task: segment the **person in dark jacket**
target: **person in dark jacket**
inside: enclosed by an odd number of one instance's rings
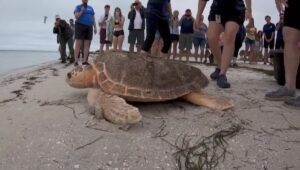
[[[73,31],[69,24],[66,21],[61,19],[59,15],[56,15],[55,18],[55,25],[53,29],[53,33],[58,35],[58,41],[60,45],[60,52],[62,63],[66,63],[66,56],[67,58],[66,49],[66,44],[68,44],[69,49],[71,56],[71,62],[75,61],[74,60],[74,54],[73,43],[74,45],[73,36],[74,32]]]
[[[144,42],[144,38],[145,22],[146,15],[145,14],[145,10],[140,1],[138,0],[137,0],[132,4],[131,9],[128,15],[129,22],[129,26],[128,31],[129,29],[128,43],[130,44],[129,49],[130,53],[134,51],[134,46],[136,43],[137,52],[141,52],[141,48]]]

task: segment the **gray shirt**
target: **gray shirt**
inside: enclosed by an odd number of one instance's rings
[[[169,20],[170,34],[172,34],[179,35],[179,20],[177,19],[174,20],[173,18]]]
[[[200,27],[199,30],[194,30],[194,37],[199,38],[204,38],[205,40],[206,36],[206,33],[208,29],[208,28],[206,24],[202,22]]]

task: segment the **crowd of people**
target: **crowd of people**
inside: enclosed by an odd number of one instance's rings
[[[252,16],[252,7],[251,0],[213,0],[210,12],[208,18],[209,22],[208,27],[203,21],[204,18],[203,13],[208,0],[199,0],[197,16],[194,18],[190,9],[186,9],[181,18],[177,10],[172,11],[171,0],[148,0],[146,9],[139,0],[132,3],[127,18],[117,6],[111,16],[109,4],[104,6],[104,13],[100,18],[98,22],[95,19],[95,13],[92,7],[88,5],[88,0],[82,0],[82,4],[75,7],[74,14],[76,19],[75,24],[68,24],[57,15],[53,33],[58,33],[58,41],[60,45],[60,50],[62,62],[66,62],[66,44],[68,44],[72,61],[77,67],[80,50],[83,54],[83,60],[82,65],[88,65],[88,58],[89,50],[93,34],[97,34],[97,25],[99,26],[100,44],[100,52],[107,50],[112,46],[114,50],[123,50],[124,32],[124,25],[125,19],[129,20],[128,34],[129,51],[133,53],[136,46],[136,52],[146,53],[165,58],[172,58],[181,60],[184,56],[188,62],[191,56],[195,57],[195,61],[207,63],[207,53],[212,54],[217,65],[215,70],[210,76],[212,80],[216,80],[217,85],[221,88],[230,88],[231,86],[227,79],[226,74],[231,62],[235,67],[239,52],[244,42],[245,44],[245,50],[240,54],[246,63],[247,60],[251,64],[256,64],[261,58],[263,63],[272,65],[272,61],[269,54],[270,50],[277,49],[284,50],[285,57],[286,79],[286,85],[277,91],[266,94],[266,98],[272,100],[279,100],[292,99],[285,103],[299,106],[300,98],[294,99],[296,89],[295,84],[300,54],[299,49],[297,45],[300,40],[300,15],[297,14],[297,10],[300,6],[299,0],[275,0],[280,16],[280,20],[276,25],[271,22],[271,17],[267,15],[265,18],[266,23],[261,30],[258,30]],[[248,20],[248,24],[244,26],[244,20]],[[193,45],[195,49],[193,55],[191,50]],[[75,40],[75,49],[73,49],[73,44]]]

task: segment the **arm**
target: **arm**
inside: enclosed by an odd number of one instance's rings
[[[167,9],[171,17],[172,17],[172,7],[170,1],[167,6]]]
[[[200,19],[206,6],[208,0],[199,0],[198,7],[198,9],[196,19],[196,24],[195,22],[197,28],[198,27],[200,26]]]
[[[121,20],[119,24],[122,29],[125,21],[125,17],[122,16]]]
[[[248,19],[252,18],[252,0],[245,0],[246,10],[246,18]]]
[[[97,30],[96,21],[95,15],[93,15],[93,21],[94,19],[93,25],[94,29],[94,33],[97,34]]]
[[[288,7],[287,2],[289,0],[275,0],[276,6],[279,13],[283,13],[284,11],[284,7],[282,6]]]
[[[75,15],[76,20],[77,19],[80,18],[80,17],[83,13],[85,9],[83,6],[82,6],[80,10],[80,12],[77,8],[74,13]]]

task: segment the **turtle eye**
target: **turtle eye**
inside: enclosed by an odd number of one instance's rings
[[[69,79],[73,76],[72,75],[71,73],[68,73],[67,76]]]

